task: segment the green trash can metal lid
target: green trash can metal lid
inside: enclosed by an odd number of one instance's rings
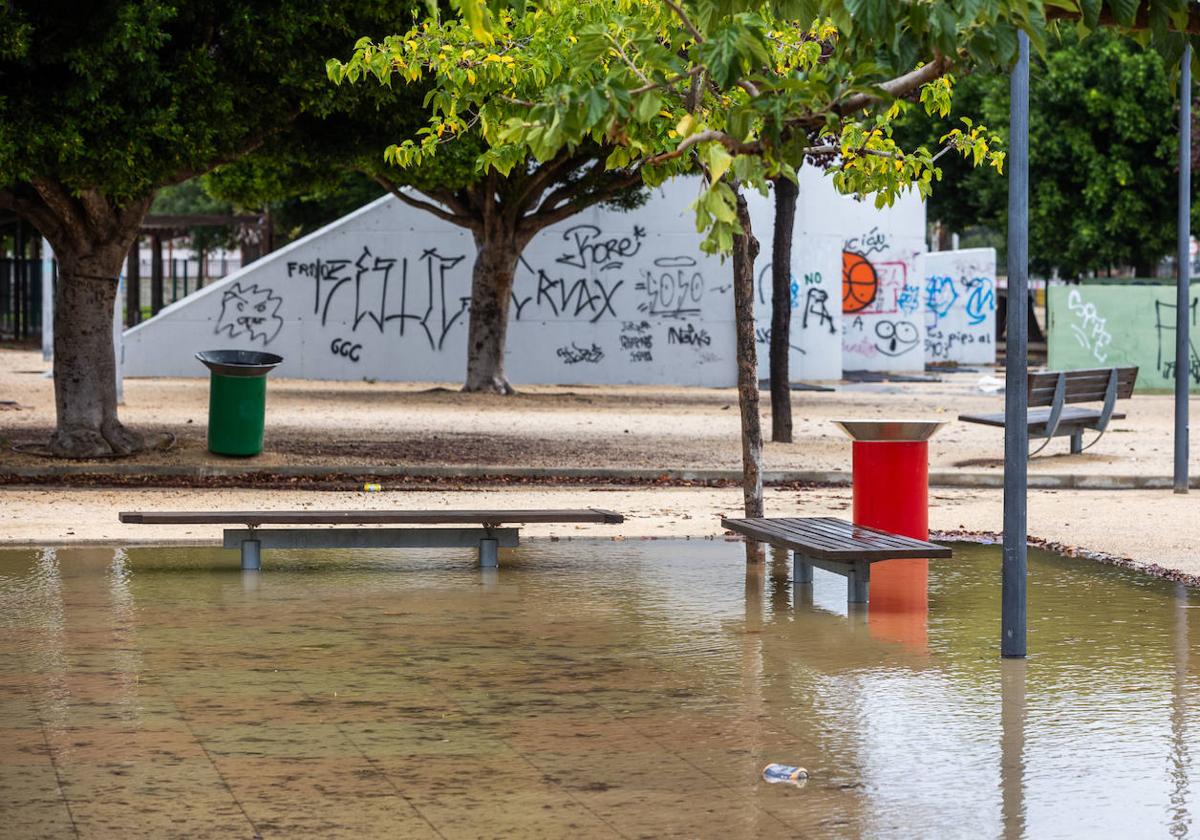
[[[282,356],[267,352],[244,350],[209,350],[195,353],[195,357],[216,374],[225,376],[242,377],[251,377],[264,376],[284,360]]]

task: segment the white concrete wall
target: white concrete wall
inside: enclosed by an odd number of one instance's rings
[[[871,199],[859,201],[833,193],[830,201],[806,202],[798,226],[810,239],[837,244],[838,273],[841,278],[842,342],[842,368],[847,371],[877,371],[908,372],[924,370],[924,320],[920,311],[920,287],[916,261],[925,248],[925,208],[915,194],[904,196],[891,208],[877,211]]]
[[[457,381],[464,376],[471,265],[476,250],[468,233],[387,196],[217,282],[125,332],[125,375],[205,376],[206,370],[192,358],[197,350],[221,348],[264,349],[285,356],[279,375],[310,378]],[[540,233],[527,248],[517,272],[508,338],[507,371],[513,383],[632,383],[728,386],[735,382],[734,333],[730,265],[700,252],[690,205],[698,183],[679,178],[659,188],[643,207],[627,212],[595,208]],[[890,255],[900,248],[919,250],[925,211],[914,197],[883,213],[838,194],[821,174],[807,170],[802,177],[793,262],[792,378],[837,379],[842,372],[841,251],[845,239],[870,230],[885,231]],[[749,198],[756,233],[762,245],[757,268],[760,371],[766,377],[770,313],[770,250],[773,216],[772,200],[755,194]]]
[[[996,359],[996,298],[995,294],[996,266],[996,251],[991,248],[925,253],[920,259],[926,332],[925,343],[925,359],[929,363],[954,362],[961,364],[993,364]]]

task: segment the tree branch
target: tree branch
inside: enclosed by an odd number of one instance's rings
[[[443,220],[455,225],[473,230],[477,230],[480,226],[479,221],[467,216],[460,216],[446,211],[431,203],[414,198],[401,190],[394,182],[382,175],[374,175],[374,179],[393,195],[403,202],[418,209],[424,210]]]
[[[74,228],[82,230],[87,228],[87,220],[80,213],[71,196],[61,184],[47,179],[34,179],[28,182],[42,204],[69,229]]]
[[[10,209],[20,217],[32,224],[40,233],[52,242],[65,242],[67,234],[61,220],[56,215],[34,191],[27,190],[32,194],[28,197],[21,196],[19,184],[17,188],[0,190],[0,208]]]
[[[587,208],[611,198],[641,181],[640,170],[606,173],[612,180],[593,192],[555,208],[544,210],[540,209],[534,213],[522,218],[517,230],[523,233],[532,234],[559,221],[569,218]]]
[[[698,43],[703,43],[704,39],[697,27],[692,23],[680,5],[673,0],[663,0],[680,19],[684,26]]]
[[[471,213],[467,205],[456,196],[453,191],[446,189],[419,190],[424,194],[449,208],[454,214],[465,217],[469,217]]]
[[[903,75],[878,85],[884,95],[896,98],[903,97],[927,83],[945,74],[951,67],[950,60],[938,53],[932,61]],[[842,116],[861,110],[883,99],[881,95],[870,93],[859,93],[834,106],[834,111]]]
[[[755,154],[763,151],[762,142],[746,143],[742,142],[722,132],[710,129],[686,137],[675,150],[650,157],[646,160],[646,164],[653,165],[681,157],[689,148],[703,142],[718,142],[725,146],[733,154]]]
[[[703,66],[696,66],[684,74],[679,75],[659,83],[650,83],[634,89],[630,91],[630,95],[637,95],[657,89],[666,88],[683,80],[688,79],[694,80],[706,70]]]
[[[518,216],[524,216],[532,204],[538,201],[547,189],[566,174],[584,164],[592,156],[563,150],[553,159],[537,167],[532,174],[528,176],[526,183],[512,203],[512,208]],[[542,208],[540,201],[538,209]]]
[[[619,55],[624,62],[632,71],[644,84],[648,85],[652,84],[649,79],[636,65],[628,55],[617,39],[609,35],[609,40],[616,48]]]

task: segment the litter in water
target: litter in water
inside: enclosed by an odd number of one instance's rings
[[[808,771],[801,767],[775,763],[765,766],[762,775],[764,781],[774,784],[779,783],[802,784],[808,777]]]

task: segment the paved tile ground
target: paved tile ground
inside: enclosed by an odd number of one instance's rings
[[[283,553],[266,572],[243,577],[221,552],[200,549],[100,548],[0,552],[0,819],[4,838],[321,837],[715,837],[1061,836],[1185,830],[1198,803],[1188,756],[1199,752],[1200,712],[1189,700],[1200,686],[1186,594],[1128,572],[1034,556],[1030,662],[1002,665],[997,655],[995,554],[966,548],[954,563],[931,564],[928,606],[846,613],[844,582],[822,572],[809,594],[793,592],[781,559],[747,569],[739,545],[702,541],[533,543],[507,556],[500,572],[481,576],[468,557]],[[759,773],[770,761],[801,762],[813,775],[804,788],[765,785]]]

